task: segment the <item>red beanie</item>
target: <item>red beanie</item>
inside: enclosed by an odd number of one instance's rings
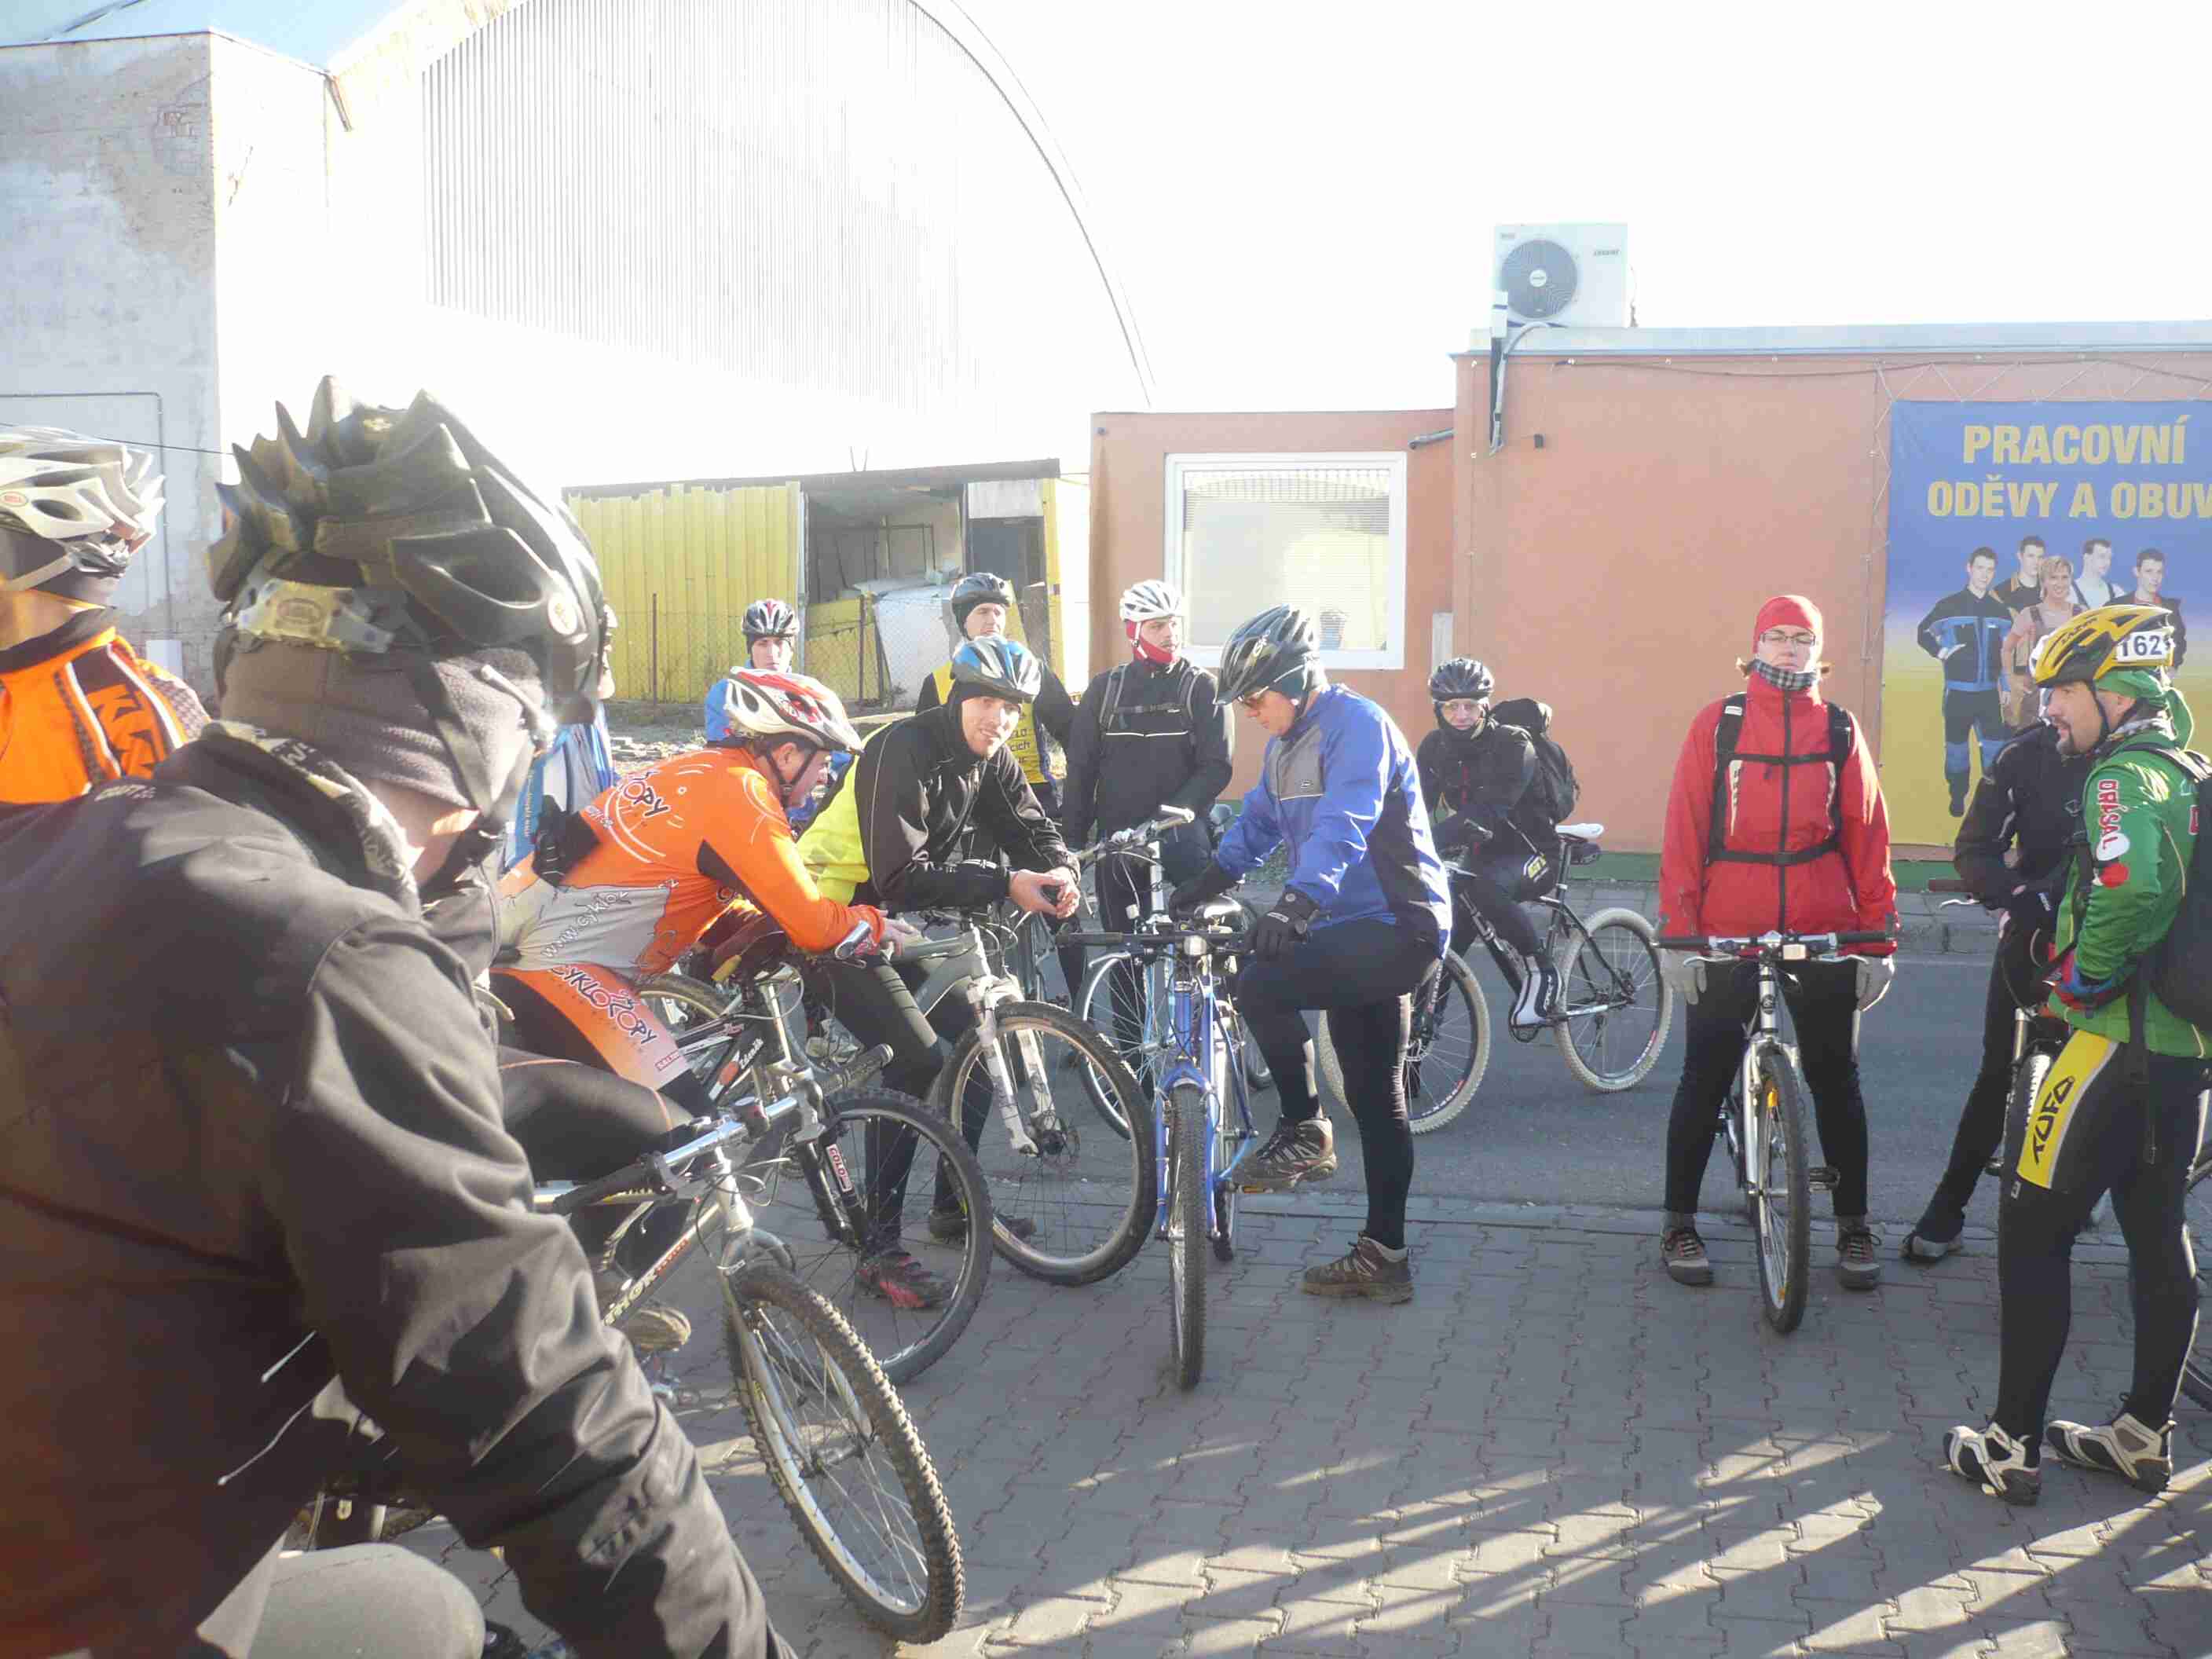
[[[1784,594],[1770,599],[1758,612],[1753,632],[1754,647],[1760,635],[1778,626],[1793,626],[1806,629],[1820,638],[1826,637],[1821,612],[1810,599],[1800,595]]]

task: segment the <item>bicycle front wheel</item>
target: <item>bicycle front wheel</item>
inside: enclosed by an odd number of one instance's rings
[[[933,1087],[930,1107],[949,1123],[957,1121],[978,1154],[990,1201],[995,1248],[1016,1268],[1049,1282],[1070,1285],[1096,1282],[1125,1266],[1139,1250],[1157,1206],[1158,1171],[1151,1104],[1106,1041],[1064,1011],[1044,1005],[1017,1002],[1001,1006],[994,1014],[995,1041],[986,1047],[979,1027],[964,1034]],[[1089,1098],[1092,1088],[1106,1091],[1127,1129],[1101,1121]]]
[[[2194,1261],[2202,1303],[2212,1307],[2212,1156],[2201,1159],[2193,1169],[2185,1194],[2185,1221]],[[2199,1316],[2195,1342],[2185,1363],[2182,1385],[2190,1398],[2203,1407],[2212,1408],[2212,1318]]]
[[[963,1602],[963,1570],[954,1522],[928,1453],[897,1395],[860,1340],[834,1309],[777,1266],[757,1260],[727,1276],[725,1325],[732,1382],[767,1471],[813,1552],[867,1621],[902,1641],[934,1641],[952,1629]]]
[[[1126,952],[1113,952],[1091,961],[1073,1008],[1078,1021],[1107,1042],[1145,1094],[1151,1037],[1148,1014],[1150,969]],[[1085,1090],[1095,1109],[1118,1133],[1127,1134],[1128,1125],[1112,1081],[1104,1073],[1087,1068],[1081,1076]]]
[[[1485,1075],[1490,1052],[1490,1020],[1487,1006],[1472,969],[1457,953],[1447,952],[1426,1006],[1415,1006],[1404,1076],[1408,1123],[1414,1135],[1429,1133],[1454,1121],[1469,1103]],[[1340,1058],[1329,1036],[1328,1018],[1322,1015],[1316,1042],[1316,1060],[1322,1081],[1332,1095],[1349,1105]]]
[[[1605,1093],[1626,1090],[1642,1080],[1656,1063],[1672,1023],[1672,992],[1662,975],[1654,930],[1643,916],[1625,908],[1600,911],[1582,935],[1571,933],[1558,951],[1561,1022],[1554,1027],[1554,1036],[1568,1069],[1588,1087]]]
[[[830,1126],[810,1151],[777,1137],[769,1158],[739,1172],[758,1227],[783,1243],[799,1280],[830,1304],[866,1344],[890,1381],[908,1381],[942,1358],[968,1326],[985,1292],[991,1263],[989,1189],[974,1154],[945,1119],[902,1093],[866,1088],[831,1098],[824,1106]]]
[[[1169,1119],[1169,1169],[1168,1243],[1172,1358],[1181,1389],[1194,1389],[1203,1372],[1205,1332],[1205,1254],[1211,1208],[1202,1140],[1208,1129],[1205,1094],[1193,1084],[1176,1085],[1166,1105]]]
[[[1804,1122],[1804,1086],[1799,1071],[1784,1049],[1769,1048],[1759,1060],[1754,1156],[1749,1159],[1754,1178],[1752,1206],[1764,1316],[1778,1333],[1789,1334],[1802,1321],[1809,1280],[1810,1165]]]

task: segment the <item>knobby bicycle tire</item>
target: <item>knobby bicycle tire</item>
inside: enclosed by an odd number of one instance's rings
[[[1413,1134],[1419,1135],[1443,1127],[1460,1116],[1482,1082],[1491,1053],[1491,1023],[1487,1005],[1472,967],[1458,954],[1448,951],[1443,960],[1443,979],[1431,1018],[1431,1037],[1420,1060],[1409,1052],[1406,1083],[1407,1120]],[[1315,1052],[1322,1080],[1330,1094],[1347,1104],[1340,1060],[1329,1036],[1326,1014],[1319,1021]],[[1443,1041],[1468,1046],[1467,1057],[1455,1063],[1447,1059],[1433,1073],[1428,1069],[1429,1057],[1438,1054],[1437,1044]]]
[[[995,1098],[969,1136],[984,1150],[983,1178],[990,1196],[994,1245],[1019,1272],[1066,1286],[1096,1282],[1122,1268],[1139,1251],[1157,1208],[1159,1174],[1152,1107],[1109,1043],[1064,1010],[1042,1004],[1011,1003],[998,1009],[995,1022],[1000,1049],[1017,1066],[1016,1040],[1024,1030],[1043,1037],[1044,1075],[1030,1081],[1028,1099],[1018,1102],[1025,1130],[1041,1151],[1029,1155],[1015,1152]],[[985,1064],[980,1029],[970,1029],[961,1039],[933,1086],[928,1107],[947,1124],[960,1121],[970,1081]],[[1093,1087],[1107,1090],[1119,1106],[1123,1129],[1097,1121],[1088,1103]],[[1054,1215],[1030,1214],[1028,1176],[1039,1177],[1039,1201],[1055,1206]],[[1034,1108],[1041,1087],[1058,1123],[1042,1133]],[[1097,1149],[1097,1174],[1081,1174],[1084,1147]],[[1011,1224],[1026,1218],[1037,1231],[1029,1241],[1017,1237]],[[1055,1237],[1046,1223],[1060,1223]]]
[[[1568,1069],[1588,1087],[1601,1092],[1620,1091],[1640,1083],[1659,1059],[1671,1026],[1673,993],[1661,971],[1656,932],[1640,914],[1618,906],[1599,912],[1579,934],[1570,929],[1556,956],[1562,1006],[1567,1008],[1616,994],[1613,969],[1622,966],[1600,946],[1603,936],[1617,930],[1632,938],[1641,952],[1622,952],[1633,964],[1631,1008],[1567,1017],[1554,1027],[1554,1036]],[[1657,1013],[1648,1036],[1642,1035],[1635,1053],[1614,1056],[1607,1052],[1606,1040],[1612,1024],[1627,1014],[1639,1014],[1648,996]]]
[[[1204,1369],[1206,1253],[1210,1205],[1202,1148],[1208,1121],[1204,1093],[1194,1085],[1182,1084],[1172,1089],[1166,1109],[1170,1115],[1169,1228],[1171,1356],[1180,1387],[1187,1391],[1197,1386]]]
[[[1753,1222],[1763,1312],[1769,1324],[1779,1334],[1790,1334],[1801,1322],[1806,1304],[1810,1272],[1810,1164],[1804,1121],[1802,1079],[1785,1051],[1778,1046],[1768,1049],[1759,1060],[1759,1097],[1756,1106],[1762,1115],[1759,1167],[1753,1172],[1763,1192],[1753,1202]],[[1789,1209],[1778,1223],[1771,1196],[1778,1173]],[[1774,1283],[1778,1264],[1783,1283]]]
[[[2184,1213],[2194,1256],[2202,1303],[2212,1305],[2212,1156],[2205,1156],[2194,1165],[2185,1190]],[[2198,1405],[2212,1410],[2212,1317],[2199,1316],[2194,1345],[2185,1360],[2182,1389]]]
[[[1127,971],[1139,975],[1138,985],[1145,986],[1152,970],[1123,951],[1095,958],[1085,970],[1083,983],[1073,1008],[1077,1020],[1105,1040],[1132,1076],[1141,1079],[1146,1070],[1148,1041],[1152,1032],[1148,995],[1145,995],[1146,1009],[1127,1011],[1136,1018],[1139,1034],[1133,1042],[1124,1042],[1110,1001],[1116,975]],[[1120,1133],[1128,1133],[1128,1121],[1121,1115],[1119,1098],[1104,1073],[1086,1072],[1082,1079],[1085,1091],[1097,1114]]]
[[[730,1275],[724,1327],[733,1386],[769,1474],[815,1554],[868,1622],[897,1638],[917,1643],[933,1641],[951,1630],[963,1601],[963,1566],[953,1519],[927,1450],[893,1387],[863,1344],[834,1308],[776,1265],[754,1261]],[[832,1520],[825,1502],[875,1466],[874,1448],[887,1460],[914,1526],[902,1595],[877,1577]],[[817,1449],[793,1442],[791,1413],[805,1396],[840,1416],[860,1437],[856,1454],[825,1465]],[[821,1358],[819,1371],[801,1370],[806,1358],[767,1316],[766,1309],[790,1316]],[[888,1519],[888,1492],[879,1484],[867,1509],[870,1531],[880,1534]]]

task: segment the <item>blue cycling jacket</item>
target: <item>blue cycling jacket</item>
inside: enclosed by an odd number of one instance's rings
[[[1243,812],[1215,854],[1224,869],[1241,878],[1265,860],[1279,843],[1288,841],[1292,868],[1287,885],[1318,903],[1315,927],[1360,920],[1417,921],[1425,916],[1435,931],[1440,956],[1451,932],[1449,900],[1409,744],[1378,705],[1340,685],[1322,689],[1288,732],[1268,742],[1261,781],[1245,797]]]

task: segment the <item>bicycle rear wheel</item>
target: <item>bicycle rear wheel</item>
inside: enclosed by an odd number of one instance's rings
[[[1672,993],[1661,972],[1655,933],[1647,920],[1631,910],[1616,907],[1600,912],[1587,926],[1586,935],[1570,932],[1558,955],[1562,1021],[1553,1028],[1555,1038],[1568,1069],[1590,1089],[1610,1093],[1632,1087],[1648,1075],[1663,1048],[1672,1019]]]
[[[1158,1173],[1151,1104],[1106,1041],[1064,1011],[1038,1003],[1011,1003],[995,1011],[995,1042],[987,1051],[979,1028],[965,1033],[933,1086],[929,1108],[949,1123],[957,1121],[977,1153],[989,1192],[994,1247],[1018,1269],[1049,1282],[1071,1285],[1094,1282],[1120,1269],[1139,1250],[1158,1204]],[[1103,1121],[1089,1103],[1092,1089],[1103,1090],[1116,1105],[1123,1129]],[[997,1065],[1009,1091],[1001,1097]]]
[[[833,1308],[779,1267],[757,1260],[727,1276],[725,1325],[732,1382],[768,1472],[814,1553],[868,1622],[903,1641],[929,1643],[951,1631],[963,1603],[963,1569],[953,1519],[926,1448],[892,1387],[864,1345]]]
[[[2185,1194],[2185,1221],[2194,1258],[2202,1304],[2212,1308],[2212,1156],[2201,1158],[2191,1172]],[[2194,1344],[2185,1361],[2182,1381],[2184,1391],[2200,1406],[2212,1409],[2212,1317],[2200,1316]]]
[[[1764,1316],[1778,1333],[1789,1334],[1802,1322],[1809,1282],[1810,1163],[1804,1125],[1802,1079],[1785,1049],[1770,1048],[1759,1060],[1756,1142],[1750,1159],[1754,1186],[1752,1206]]]
[[[1487,1006],[1472,969],[1458,954],[1447,952],[1426,1009],[1416,1007],[1404,1073],[1408,1122],[1414,1135],[1438,1129],[1460,1116],[1486,1074],[1490,1051],[1490,1019]],[[1322,1079],[1331,1094],[1347,1103],[1340,1061],[1329,1036],[1326,1015],[1320,1021],[1316,1054]]]
[[[1152,969],[1124,951],[1095,958],[1086,969],[1073,1009],[1079,1022],[1105,1041],[1139,1084],[1139,1091],[1150,1095],[1142,1080],[1147,1074],[1152,1036],[1148,1013]],[[1093,1107],[1117,1133],[1129,1133],[1116,1091],[1106,1073],[1086,1067],[1081,1079]]]
[[[1180,1388],[1194,1389],[1203,1372],[1206,1314],[1204,1256],[1210,1212],[1203,1152],[1207,1118],[1204,1092],[1193,1085],[1182,1083],[1172,1090],[1166,1108],[1169,1116],[1169,1183],[1168,1229],[1171,1354]]]

